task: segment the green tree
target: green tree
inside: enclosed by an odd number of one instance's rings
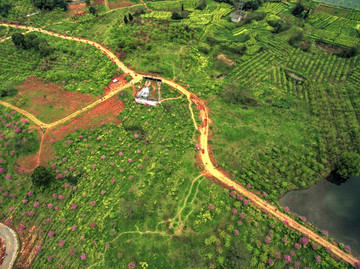
[[[10,10],[12,8],[11,5],[7,4],[0,4],[0,16],[5,17],[7,17]]]
[[[176,20],[180,20],[184,18],[177,12],[173,12],[171,18],[171,19]]]
[[[131,13],[130,12],[128,18],[129,16],[129,21],[132,22],[133,21],[133,17]]]
[[[229,103],[247,105],[257,105],[257,101],[253,98],[251,96],[249,93],[249,90],[234,84],[226,85],[222,93],[222,96],[225,101]]]
[[[35,168],[31,175],[32,183],[36,186],[38,187],[43,186],[48,186],[52,180],[53,178],[53,176],[46,167],[42,166],[39,166]]]
[[[38,45],[38,49],[42,57],[45,57],[49,55],[52,51],[51,47],[49,45],[46,41],[47,40],[41,39]]]
[[[335,165],[335,173],[338,177],[341,182],[345,182],[348,178],[352,176],[356,176],[360,174],[360,156],[358,153],[352,152],[346,152],[341,155],[339,159]]]
[[[194,9],[203,10],[206,8],[206,0],[200,0],[196,8]]]
[[[90,0],[85,0],[86,5],[90,5]]]
[[[125,14],[124,16],[124,23],[127,24],[129,22]]]
[[[32,4],[36,7],[43,10],[52,10],[57,7],[61,8],[65,11],[67,10],[68,4],[66,0],[31,0]]]
[[[37,34],[36,34],[33,32],[31,32],[24,36],[24,48],[27,49],[35,48],[37,51],[39,44],[40,40],[38,38]]]
[[[24,39],[24,35],[20,33],[14,33],[11,37],[13,42],[16,47],[21,48],[19,47],[23,48],[25,43]]]
[[[89,13],[91,13],[93,15],[97,14],[96,13],[96,9],[92,6],[90,7],[89,8]]]
[[[3,82],[0,88],[0,97],[11,96],[13,96],[17,94],[17,91],[15,83],[12,81],[7,81]]]
[[[300,3],[302,2],[297,2],[297,3],[293,10],[292,9],[292,14],[296,17],[301,17],[303,12],[305,9],[305,7]]]

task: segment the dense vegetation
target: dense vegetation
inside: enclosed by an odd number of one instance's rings
[[[194,167],[195,141],[193,137],[194,131],[186,98],[178,99],[158,107],[149,107],[133,104],[129,91],[119,96],[127,108],[118,116],[123,119],[123,124],[119,126],[104,124],[90,130],[76,130],[62,141],[56,142],[57,155],[47,168],[36,168],[32,175],[33,180],[42,179],[33,186],[25,176],[15,176],[9,173],[8,180],[2,180],[0,186],[2,193],[0,207],[5,224],[15,228],[22,238],[31,238],[31,253],[38,254],[33,267],[50,268],[56,266],[84,268],[92,265],[97,268],[140,266],[163,268],[200,268],[209,267],[232,268],[255,268],[267,264],[280,268],[284,266],[306,266],[347,268],[346,264],[332,260],[326,250],[318,247],[251,205],[241,194],[226,190],[199,175],[199,171]],[[79,178],[77,182],[68,182],[71,177]],[[0,166],[8,170],[7,161]],[[19,117],[17,113],[9,113],[14,117]]]
[[[352,176],[356,176],[360,174],[360,155],[356,153],[352,152],[346,152],[342,154],[341,154],[338,161],[336,162],[335,167],[334,174],[338,177],[340,182],[342,181],[346,181],[348,178]]]
[[[107,85],[114,74],[118,71],[115,65],[108,61],[106,56],[98,50],[92,46],[72,41],[68,41],[42,34],[31,32],[24,35],[17,33],[13,35],[14,46],[11,41],[0,43],[0,47],[4,56],[0,60],[3,71],[0,76],[0,80],[7,80],[11,78],[13,82],[18,84],[24,81],[30,75],[41,77],[49,81],[58,83],[64,86],[66,90],[73,91],[78,91],[98,95],[103,93],[103,88]],[[15,78],[11,75],[15,73],[19,74]]]
[[[279,197],[288,190],[308,187],[329,174],[342,160],[345,152],[360,153],[359,117],[360,113],[360,73],[358,56],[360,12],[355,10],[342,10],[338,13],[315,3],[304,1],[300,6],[294,2],[272,2],[248,1],[248,17],[238,24],[229,22],[228,16],[235,8],[225,2],[185,0],[146,2],[146,6],[124,8],[105,14],[100,8],[96,16],[84,16],[78,23],[68,20],[53,25],[48,16],[29,18],[37,26],[42,25],[60,34],[85,37],[108,46],[128,65],[140,72],[160,75],[175,80],[209,102],[213,122],[211,146],[217,165],[229,172],[231,177],[276,204]],[[18,114],[2,108],[3,122],[1,129],[11,144],[3,146],[3,152],[0,207],[2,221],[16,229],[22,238],[31,238],[31,253],[38,254],[34,264],[35,268],[65,267],[87,268],[92,265],[97,268],[119,267],[180,268],[246,268],[275,267],[348,268],[348,264],[333,259],[328,252],[257,209],[245,198],[231,190],[226,190],[200,175],[195,160],[197,134],[189,116],[188,101],[184,98],[169,101],[158,107],[148,107],[134,104],[128,91],[119,97],[127,107],[118,117],[123,120],[120,126],[105,124],[89,130],[76,130],[63,140],[55,143],[56,157],[48,166],[49,174],[42,168],[42,173],[35,172],[33,178],[47,180],[31,182],[30,176],[16,174],[13,169],[17,154],[36,151],[39,142],[24,122],[25,137],[16,142],[16,121],[21,120]],[[34,49],[16,48],[10,40],[0,44],[5,56],[0,62],[4,67],[0,79],[19,83],[31,74],[64,84],[67,89],[98,93],[116,70],[113,64],[92,47],[39,34],[53,48],[49,56],[43,56]],[[163,98],[180,96],[167,86],[162,86]],[[182,9],[189,13],[180,20],[172,17],[175,12],[181,15]],[[20,144],[26,147],[18,147],[13,155],[9,146]],[[301,223],[309,225],[304,217],[293,216]],[[317,233],[331,240],[326,231]],[[344,174],[354,170],[346,168]]]

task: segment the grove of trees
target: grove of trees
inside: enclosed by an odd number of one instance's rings
[[[45,186],[49,185],[53,177],[52,175],[46,167],[42,166],[37,166],[39,167],[36,167],[31,175],[32,182],[35,186],[39,187],[41,186]]]
[[[49,55],[52,51],[52,50],[47,41],[36,34],[32,32],[26,35],[24,35],[20,33],[15,33],[11,36],[13,42],[16,47],[21,48],[26,50],[33,49],[41,54],[41,56],[45,56]]]
[[[341,155],[339,159],[335,165],[335,169],[334,171],[337,178],[340,182],[345,182],[348,178],[352,176],[356,176],[360,174],[360,156],[358,153],[352,152],[346,152]]]
[[[67,10],[68,6],[68,4],[66,0],[31,0],[33,5],[38,8],[44,10],[52,10],[56,8],[61,8],[65,11]]]

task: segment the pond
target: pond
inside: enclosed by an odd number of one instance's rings
[[[322,230],[327,230],[331,236],[338,242],[344,243],[344,245],[349,245],[356,254],[360,256],[360,176],[352,177],[346,182],[340,185],[336,185],[326,180],[322,180],[309,189],[303,190],[290,191],[280,198],[279,203],[283,206],[288,206],[290,210],[301,216],[305,216],[309,222],[313,224]]]

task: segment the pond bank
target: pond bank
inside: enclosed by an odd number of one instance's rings
[[[359,193],[360,187],[360,176],[350,178],[347,182],[340,185],[336,185],[331,183],[326,180],[322,180],[309,189],[303,190],[290,191],[283,196],[279,200],[280,205],[289,207],[291,211],[296,213],[301,216],[305,216],[309,222],[313,224],[322,230],[327,230],[330,236],[334,238],[337,242],[350,246],[353,252],[360,256],[360,197]]]

